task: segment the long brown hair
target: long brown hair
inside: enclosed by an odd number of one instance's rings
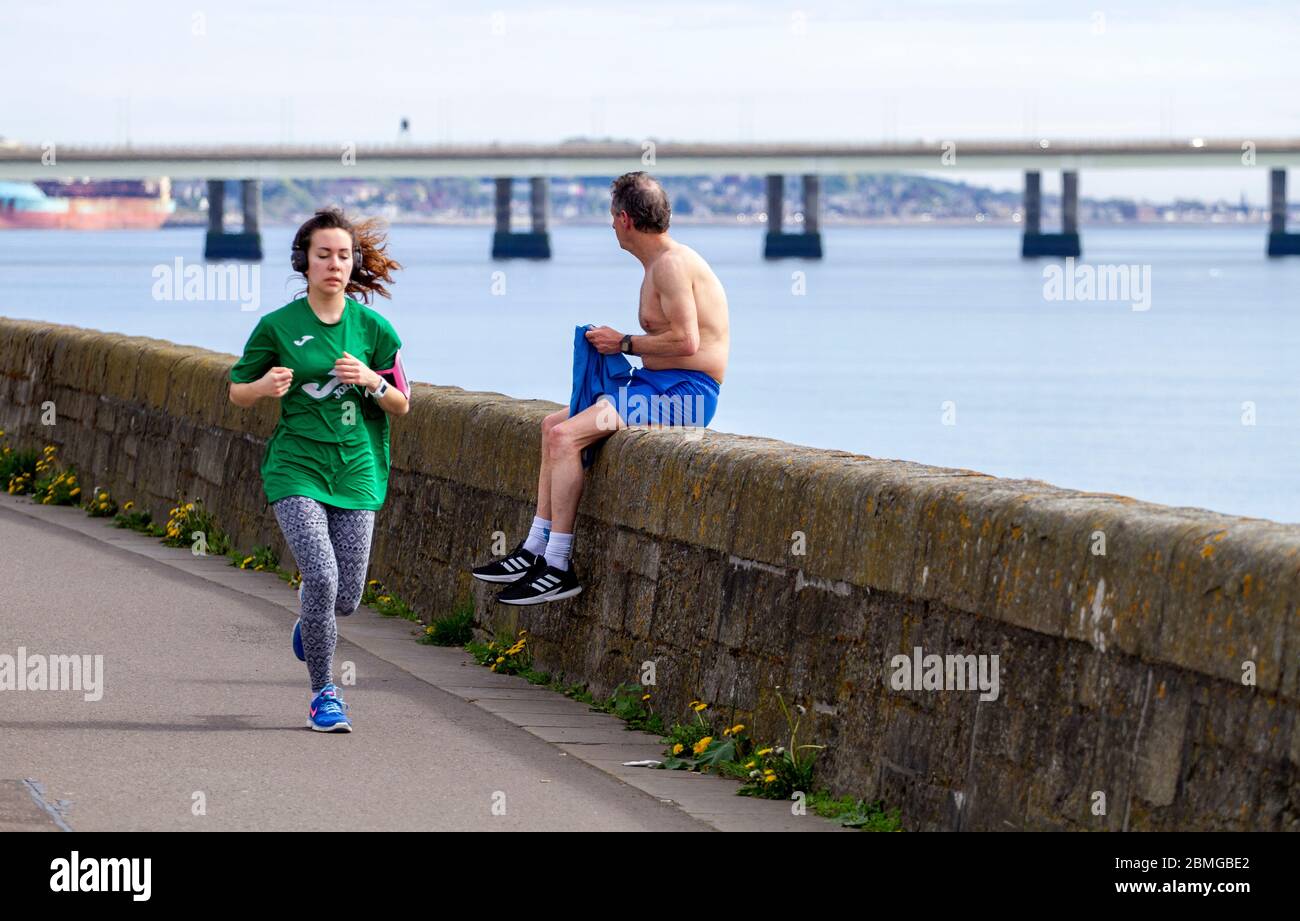
[[[347,281],[344,294],[358,296],[362,302],[369,303],[374,293],[390,299],[392,297],[384,283],[393,284],[392,271],[402,268],[401,264],[387,256],[387,236],[380,218],[371,218],[353,224],[338,207],[322,208],[298,228],[293,240],[292,249],[307,254],[313,232],[319,229],[340,228],[350,234],[355,247],[361,250],[361,261]],[[305,269],[300,274],[306,277]]]

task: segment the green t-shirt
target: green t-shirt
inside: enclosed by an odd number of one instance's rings
[[[290,495],[303,495],[340,508],[379,510],[385,500],[390,466],[389,417],[359,385],[340,384],[334,374],[334,363],[345,351],[375,371],[393,367],[401,341],[388,320],[369,307],[348,297],[339,323],[323,324],[303,297],[263,316],[252,331],[242,356],[230,371],[230,381],[243,384],[258,380],[275,365],[293,369],[292,384],[280,401],[281,417],[267,445],[261,473],[268,504]]]

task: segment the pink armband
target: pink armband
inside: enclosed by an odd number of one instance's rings
[[[395,356],[392,368],[384,370],[375,370],[378,374],[409,399],[410,395],[410,388],[401,359],[401,353],[399,348]]]

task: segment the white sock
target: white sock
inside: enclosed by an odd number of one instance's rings
[[[564,534],[557,532],[552,532],[547,543],[545,557],[548,564],[560,570],[568,570],[574,536],[572,533]]]
[[[535,516],[527,538],[523,544],[523,548],[536,555],[542,554],[547,548],[551,524],[550,520]]]

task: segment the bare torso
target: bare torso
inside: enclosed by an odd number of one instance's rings
[[[703,371],[721,383],[725,375],[729,354],[729,321],[727,300],[722,284],[704,259],[689,247],[675,242],[647,266],[640,292],[639,323],[647,334],[662,333],[671,327],[662,307],[655,283],[655,269],[667,256],[682,261],[689,275],[696,308],[699,339],[698,348],[692,356],[642,356],[643,365],[649,369],[684,368]]]

